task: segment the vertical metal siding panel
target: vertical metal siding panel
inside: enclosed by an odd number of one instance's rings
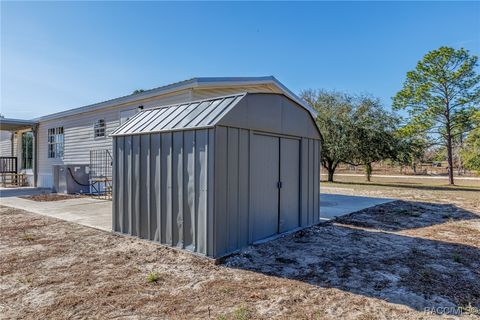
[[[132,138],[132,157],[133,163],[132,178],[133,190],[132,213],[132,234],[136,236],[140,236],[140,186],[141,182],[140,171],[140,136],[134,135]]]
[[[161,219],[160,213],[161,208],[160,203],[161,192],[160,187],[160,169],[161,171],[160,162],[160,134],[151,134],[150,139],[150,207],[151,227],[150,231],[153,236],[153,240],[159,242],[161,238]]]
[[[195,131],[184,131],[184,145],[183,149],[184,161],[183,181],[184,189],[183,222],[183,231],[184,247],[191,251],[196,251],[196,245],[195,241],[196,237],[195,229],[196,225],[195,198],[196,198],[195,179],[195,150],[196,146],[195,139]]]
[[[124,207],[126,209],[124,218],[125,228],[126,233],[132,235],[132,202],[133,198],[132,175],[132,168],[133,164],[132,149],[132,136],[127,136],[129,137],[125,137],[125,173],[127,177],[125,180],[126,185],[125,186],[126,193]]]
[[[172,219],[173,214],[172,213],[172,133],[161,134],[162,139],[161,144],[161,160],[162,164],[161,169],[161,189],[164,190],[161,194],[162,195],[161,202],[161,210],[162,232],[162,242],[173,245],[172,236],[172,230],[173,226]]]
[[[227,176],[228,172],[227,161],[227,127],[216,127],[215,146],[216,151],[215,156],[215,213],[215,256],[219,256],[223,254],[227,251],[228,239],[228,232],[227,199]]]
[[[308,139],[309,143],[309,172],[308,177],[309,175],[309,225],[311,225],[314,223],[313,219],[314,213],[313,215],[314,207],[314,172],[313,167],[314,169],[314,164],[313,157],[314,159],[313,141],[312,139]]]
[[[315,224],[319,222],[319,182],[320,176],[319,169],[319,142],[318,140],[314,140],[314,222]]]
[[[117,137],[117,148],[118,146],[117,159],[118,157],[117,164],[118,168],[117,169],[118,173],[117,178],[115,182],[113,182],[117,184],[117,197],[116,201],[118,202],[117,208],[118,210],[116,214],[118,215],[118,229],[114,230],[124,233],[124,200],[126,191],[124,187],[125,172],[124,169],[124,137]]]
[[[198,130],[194,133],[196,134],[195,143],[195,183],[196,227],[196,251],[200,253],[207,254],[207,213],[208,205],[207,207],[208,171],[208,158],[207,154],[208,150],[208,130]]]
[[[118,192],[118,186],[117,182],[118,178],[117,172],[118,168],[118,156],[117,158],[118,150],[117,144],[118,142],[118,138],[113,138],[112,144],[113,142],[112,157],[113,158],[112,165],[112,231],[118,231],[118,213],[119,215],[118,207],[119,209],[118,200],[119,199]]]
[[[179,132],[173,132],[173,161],[172,159],[173,166],[172,170],[173,176],[173,186],[172,190],[173,196],[173,210],[172,208],[174,225],[173,232],[173,243],[178,247],[183,248],[183,131]]]
[[[208,165],[207,170],[207,198],[208,196],[207,205],[207,234],[206,232],[207,240],[207,255],[213,257],[215,256],[216,248],[214,230],[215,232],[215,214],[216,210],[215,201],[216,197],[215,192],[215,179],[216,175],[215,166],[215,160],[216,150],[215,146],[216,142],[216,129],[208,129],[207,156]]]
[[[249,131],[241,128],[239,132],[238,159],[238,218],[239,216],[238,225],[238,246],[241,247],[248,245],[249,241],[249,169]]]
[[[308,225],[308,141],[306,138],[302,138],[301,143],[301,226],[304,227]]]
[[[139,172],[140,170],[139,178],[137,181],[137,187],[139,202],[138,223],[139,237],[146,239],[151,239],[149,234],[150,226],[150,208],[149,204],[150,182],[149,163],[150,135],[147,134],[139,136]]]
[[[238,186],[239,180],[238,176],[239,156],[238,152],[239,144],[239,133],[237,128],[227,128],[227,147],[225,151],[227,152],[227,209],[226,211],[228,227],[226,228],[228,241],[227,252],[235,251],[238,247],[238,194]]]

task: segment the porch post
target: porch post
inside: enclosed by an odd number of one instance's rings
[[[38,141],[37,137],[38,133],[38,125],[34,125],[33,127],[32,125],[33,141],[33,165],[34,187],[37,187],[38,185]]]
[[[16,132],[14,131],[9,132],[11,133],[10,140],[10,150],[11,148],[10,152],[11,152],[10,156],[17,156],[14,154],[15,146],[14,148],[15,138]]]

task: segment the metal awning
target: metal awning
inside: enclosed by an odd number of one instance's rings
[[[126,122],[114,131],[111,135],[116,136],[160,132],[182,130],[205,128],[213,127],[216,123],[244,97],[246,93],[227,96],[212,98],[204,100],[189,102],[149,109],[140,112]]]
[[[5,118],[0,118],[0,130],[3,131],[14,131],[31,128],[37,125],[38,123],[39,122],[28,120],[17,119]]]

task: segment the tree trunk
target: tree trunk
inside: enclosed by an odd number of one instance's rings
[[[454,186],[453,169],[453,152],[452,147],[453,149],[452,142],[451,129],[449,115],[449,111],[448,106],[447,104],[446,114],[446,118],[447,148],[447,152],[448,170],[449,184]]]
[[[447,144],[448,164],[448,171],[449,183],[450,185],[454,185],[453,170],[452,142],[452,136],[451,138],[450,128],[447,127]]]
[[[335,163],[335,161],[327,159],[326,159],[322,161],[323,168],[324,167],[327,171],[327,181],[330,182],[334,182],[333,178],[334,174],[335,171],[338,164],[339,163]]]
[[[328,177],[327,181],[330,182],[334,182],[333,176],[334,178],[334,173],[336,169],[338,163],[334,163],[334,161],[328,161],[327,159],[327,164],[326,168],[328,173]]]
[[[367,163],[365,166],[366,174],[366,178],[369,183],[371,181],[372,167],[371,163]]]
[[[447,147],[448,169],[449,183],[450,185],[454,185],[453,171],[453,166],[452,137],[451,132],[450,113],[449,100],[447,92],[446,93],[446,102],[445,117],[446,121]]]
[[[333,182],[334,180],[333,181],[334,171],[332,170],[328,170],[328,182]]]

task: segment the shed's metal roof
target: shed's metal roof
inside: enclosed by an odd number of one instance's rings
[[[213,98],[203,100],[171,105],[148,109],[140,112],[126,122],[114,131],[111,135],[116,136],[158,132],[204,128],[212,127],[247,94],[245,93]]]

